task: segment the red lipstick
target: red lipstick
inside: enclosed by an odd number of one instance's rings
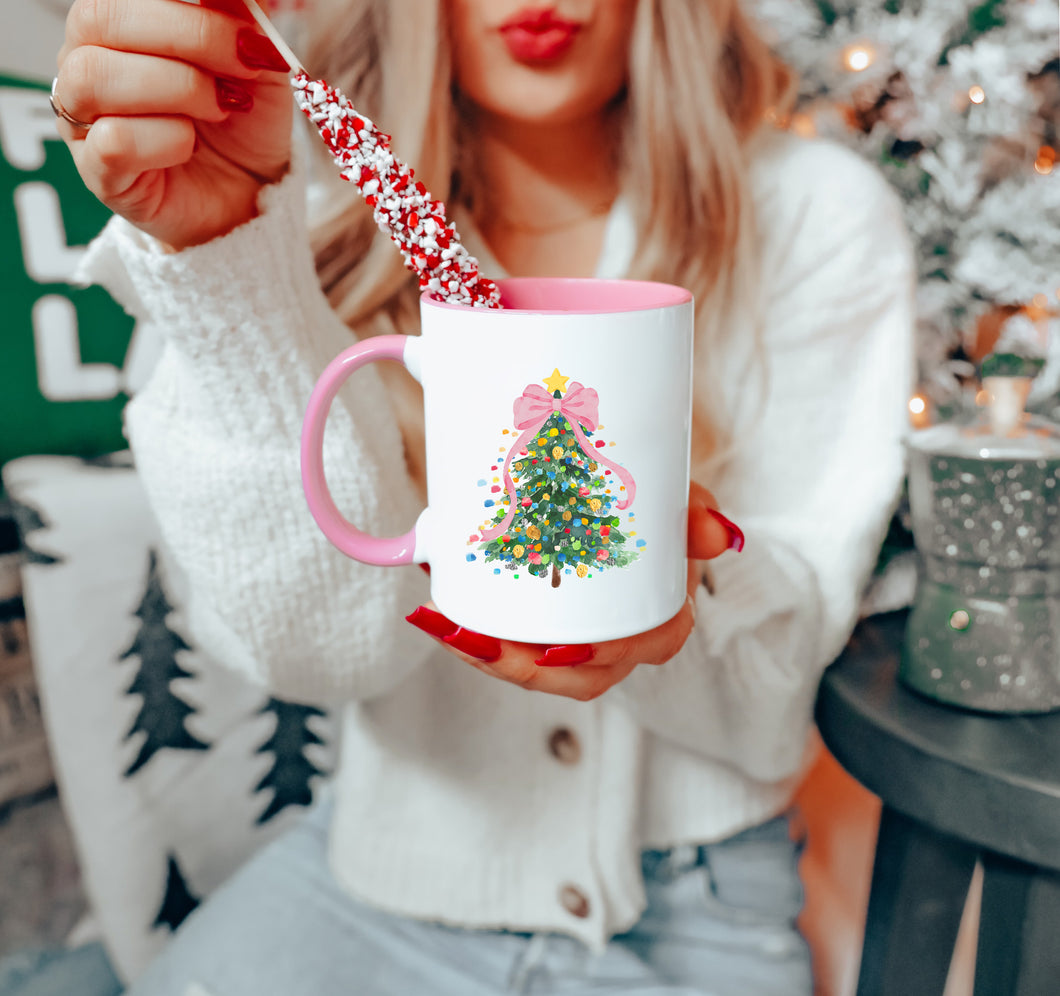
[[[499,27],[500,32],[512,56],[518,61],[532,63],[552,61],[569,51],[583,25],[579,22],[567,20],[558,16],[552,7],[524,8]]]

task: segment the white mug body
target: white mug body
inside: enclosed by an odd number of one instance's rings
[[[631,281],[514,279],[500,282],[505,309],[454,307],[424,296],[421,302],[422,333],[407,343],[403,360],[424,387],[428,506],[415,524],[415,560],[430,564],[432,598],[439,610],[461,626],[500,638],[535,643],[586,643],[615,639],[650,630],[676,615],[687,596],[687,529],[692,399],[693,299],[688,292],[670,285]]]

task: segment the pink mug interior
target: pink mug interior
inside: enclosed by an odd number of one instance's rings
[[[691,302],[694,296],[687,289],[674,285],[648,281],[584,278],[508,278],[498,281],[504,310],[489,312],[495,316],[503,315],[504,311],[526,313],[607,314],[663,308]],[[423,302],[434,307],[464,309],[468,306],[450,304],[439,300],[428,292],[423,295]]]

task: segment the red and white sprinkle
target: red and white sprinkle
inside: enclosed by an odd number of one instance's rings
[[[291,77],[296,103],[320,132],[344,178],[354,183],[373,212],[377,225],[397,244],[407,267],[418,275],[421,288],[450,303],[493,308],[501,308],[499,287],[479,272],[478,261],[465,250],[453,225],[447,221],[443,202],[433,199],[421,181],[416,181],[413,169],[394,156],[390,149],[391,137],[358,112],[340,90],[320,80],[310,80],[304,70]]]

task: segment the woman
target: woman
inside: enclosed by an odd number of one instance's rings
[[[202,647],[285,695],[349,705],[333,805],[256,858],[186,922],[168,952],[132,987],[135,994],[622,992],[646,994],[798,994],[812,991],[808,954],[794,924],[802,898],[786,811],[806,760],[818,675],[847,639],[902,477],[900,439],[910,375],[912,261],[896,202],[881,178],[850,153],[773,129],[785,108],[788,78],[732,0],[567,0],[527,9],[517,0],[350,0],[321,22],[307,63],[394,135],[394,147],[451,211],[486,274],[638,276],[687,285],[697,299],[695,444],[688,549],[694,562],[685,609],[655,632],[592,647],[548,648],[507,643],[460,629],[427,605],[421,571],[363,567],[330,549],[305,512],[296,458],[301,416],[316,375],[356,335],[416,330],[417,287],[354,193],[317,162],[313,259],[304,208],[304,167],[290,147],[290,98],[281,60],[234,0],[76,0],[55,86],[63,133],[86,182],[118,215],[88,254],[85,272],[166,331],[167,346],[153,380],[126,411],[130,443],[168,542],[192,581],[192,625]],[[422,503],[422,415],[409,382],[367,371],[331,415],[329,483],[342,509],[380,534],[406,530]]]

